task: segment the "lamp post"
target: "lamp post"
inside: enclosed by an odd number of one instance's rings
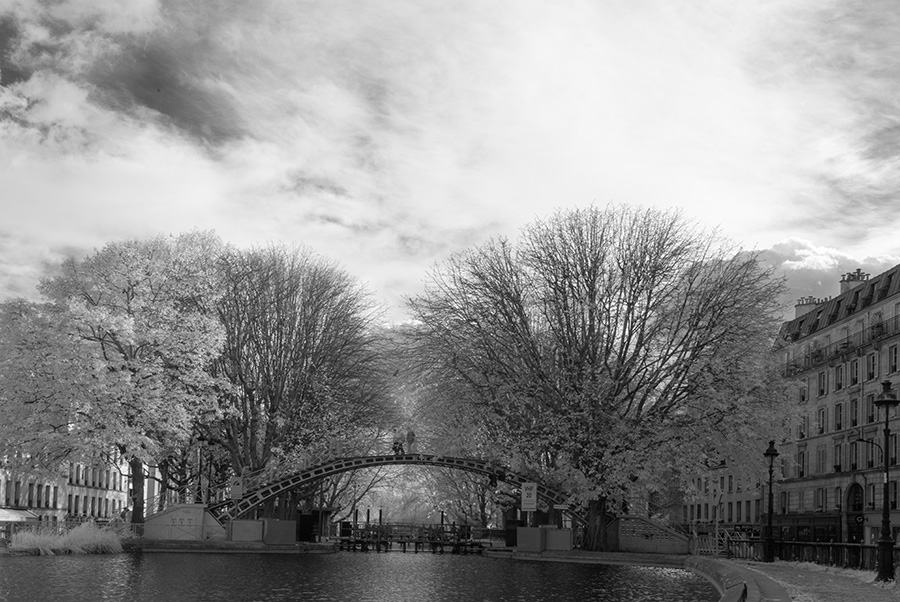
[[[890,522],[889,487],[889,447],[890,443],[889,410],[897,406],[899,402],[897,396],[891,390],[892,381],[886,380],[882,382],[882,391],[875,400],[875,406],[884,409],[884,446],[883,451],[884,469],[882,517],[881,536],[878,544],[879,556],[877,581],[894,581],[894,573],[893,548],[894,543],[891,531]]]
[[[775,441],[771,440],[767,449],[763,454],[769,461],[768,505],[767,522],[767,529],[764,541],[764,562],[774,562],[774,537],[772,525],[773,507],[774,503],[773,484],[774,460],[780,454],[775,447]]]

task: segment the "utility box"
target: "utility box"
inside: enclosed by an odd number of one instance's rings
[[[566,551],[572,550],[573,546],[573,535],[571,529],[557,528],[544,528],[545,534],[545,550]]]
[[[297,521],[287,520],[264,519],[263,542],[267,544],[292,544],[296,543]]]
[[[516,550],[523,552],[531,552],[540,553],[546,549],[546,529],[538,527],[517,527],[517,541]]]
[[[260,520],[234,520],[229,523],[230,535],[231,541],[250,542],[263,542],[264,522]]]

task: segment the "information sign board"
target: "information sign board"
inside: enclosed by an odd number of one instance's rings
[[[533,482],[523,482],[521,488],[521,511],[537,511],[537,484]]]

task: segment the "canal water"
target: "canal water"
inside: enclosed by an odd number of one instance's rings
[[[336,554],[240,554],[166,553],[53,556],[0,556],[0,599],[4,602],[57,601],[126,602],[206,601],[261,602],[301,601],[320,602],[396,602],[415,601],[438,602],[505,602],[656,601],[715,602],[719,597],[714,587],[704,579],[686,570],[661,568],[518,561],[473,555],[341,552]]]

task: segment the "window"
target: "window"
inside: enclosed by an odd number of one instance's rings
[[[858,425],[858,399],[851,399],[849,405],[849,418],[850,426],[854,427]]]
[[[820,371],[817,376],[817,394],[819,397],[824,396],[827,392],[827,371]]]
[[[819,436],[825,433],[827,429],[827,410],[824,406],[817,409],[816,424],[816,431]]]
[[[871,509],[875,508],[875,483],[869,483],[866,488],[866,506]]]
[[[834,430],[841,430],[843,427],[843,403],[836,403],[834,407]]]
[[[815,490],[815,510],[819,511],[823,511],[825,507],[826,499],[826,490],[823,488],[819,488]]]
[[[806,473],[806,453],[807,452],[803,451],[798,452],[796,457],[797,467],[797,477],[804,477]]]
[[[844,367],[842,363],[841,365],[835,366],[834,371],[834,387],[835,391],[841,390],[844,385]]]
[[[803,489],[798,492],[798,512],[805,512],[805,493]]]
[[[727,506],[727,522],[733,522],[733,503],[728,501]]]
[[[895,480],[889,482],[890,502],[890,509],[897,509],[898,487],[898,482]]]
[[[728,475],[728,490],[727,488],[728,493],[732,493],[733,489],[733,475]]]
[[[898,370],[898,345],[891,345],[888,350],[888,370],[892,373]]]
[[[835,487],[835,498],[834,496],[835,504],[835,508],[839,510],[841,509],[842,501],[842,492],[841,487]]]
[[[850,450],[850,469],[855,471],[858,467],[859,463],[859,443],[854,441],[849,444]]]
[[[866,465],[867,468],[874,468],[875,464],[874,452],[875,448],[872,444],[863,444],[865,449],[865,453]]]
[[[872,380],[878,376],[877,371],[877,354],[873,352],[866,356],[866,380]]]
[[[798,438],[803,439],[807,437],[809,433],[809,415],[801,417],[798,427]]]
[[[842,468],[842,454],[843,448],[841,443],[835,443],[833,450],[833,467],[835,472],[841,472]]]
[[[808,382],[806,378],[801,379],[798,391],[798,400],[802,403],[807,401],[808,397]]]
[[[888,448],[889,454],[889,465],[897,465],[898,449],[898,434],[891,434]]]
[[[825,445],[817,446],[816,453],[816,474],[825,474],[827,471],[826,467],[827,457],[827,451]]]
[[[859,382],[859,378],[858,359],[852,359],[849,364],[849,382],[850,386],[857,385]]]
[[[789,492],[780,492],[780,504],[781,514],[787,514],[788,507],[789,503]]]
[[[876,416],[876,407],[874,403],[875,396],[874,394],[870,394],[865,397],[866,421],[868,423],[875,422]]]

